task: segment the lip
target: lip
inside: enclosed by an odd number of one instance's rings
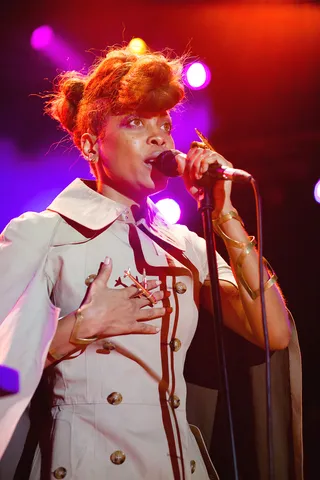
[[[149,167],[152,167],[153,161],[165,150],[158,150],[147,156],[144,161],[144,164]]]

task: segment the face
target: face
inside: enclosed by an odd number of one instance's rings
[[[152,166],[152,160],[165,150],[174,148],[174,142],[171,135],[172,123],[169,113],[165,112],[156,116],[144,116],[133,114],[110,116],[98,140],[101,180],[122,194],[134,200],[139,201],[149,195],[158,192],[166,187],[168,179]]]

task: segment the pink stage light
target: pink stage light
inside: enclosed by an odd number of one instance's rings
[[[160,200],[156,203],[157,207],[166,220],[170,223],[173,224],[177,223],[179,219],[181,214],[181,210],[178,204],[175,200],[168,198]]]
[[[316,202],[320,203],[320,181],[319,179],[315,186],[314,191],[314,199],[315,197]]]
[[[57,68],[65,70],[73,70],[71,69],[79,70],[84,68],[84,59],[73,49],[71,45],[67,42],[56,32],[48,25],[43,25],[34,30],[31,36],[30,41],[32,47],[51,60],[51,61]]]
[[[199,90],[205,88],[210,82],[211,78],[211,74],[209,68],[202,62],[194,62],[186,67],[184,74],[186,84],[190,88],[195,90]]]
[[[46,48],[49,46],[53,39],[54,35],[53,29],[49,26],[48,25],[44,25],[39,27],[34,30],[31,36],[30,42],[32,47],[36,50],[41,50]]]

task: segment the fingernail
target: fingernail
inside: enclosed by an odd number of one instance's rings
[[[169,298],[167,297],[171,296],[171,292],[169,291],[165,291],[164,294],[164,298]]]
[[[169,314],[172,313],[173,309],[172,307],[166,307],[165,309],[167,314],[168,312]]]
[[[109,265],[110,263],[110,257],[106,256],[108,257],[105,257],[104,262],[105,265]]]
[[[157,281],[155,282],[157,286],[161,285],[162,283],[163,282],[159,280],[155,280]]]
[[[160,331],[160,327],[156,327],[156,329],[155,329],[157,333]]]

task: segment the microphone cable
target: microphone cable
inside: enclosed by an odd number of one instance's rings
[[[272,407],[271,372],[270,349],[269,338],[267,324],[267,320],[264,288],[263,251],[262,215],[261,197],[260,197],[258,185],[254,178],[252,177],[250,182],[254,192],[256,209],[257,239],[257,244],[259,268],[259,284],[260,298],[262,322],[265,344],[266,381],[266,410],[267,432],[268,468],[269,466],[269,480],[274,480],[275,476],[274,463],[273,436]]]

